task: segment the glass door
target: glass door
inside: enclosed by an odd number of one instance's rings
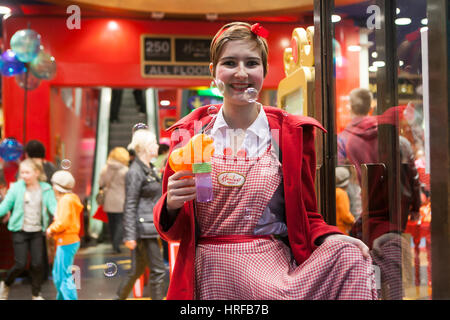
[[[329,133],[324,140],[326,174],[331,186],[326,192],[327,197],[336,197],[336,203],[327,205],[328,222],[334,222],[343,232],[361,239],[370,247],[372,259],[375,266],[380,299],[387,300],[416,299],[431,299],[432,292],[431,170],[431,153],[430,114],[428,76],[428,37],[427,0],[413,0],[381,1],[338,1],[331,2],[315,0],[315,15],[320,14],[322,21],[314,25],[320,28],[321,61],[319,69],[321,75],[323,115],[324,123]],[[351,204],[343,209],[341,203],[343,194]]]

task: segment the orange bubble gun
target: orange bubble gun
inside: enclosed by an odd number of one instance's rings
[[[213,140],[210,136],[203,134],[198,134],[192,137],[186,145],[172,152],[169,158],[169,165],[175,172],[183,170],[189,170],[194,173],[197,192],[197,202],[210,202],[213,198],[213,192],[211,172],[211,157],[214,152],[214,147]]]

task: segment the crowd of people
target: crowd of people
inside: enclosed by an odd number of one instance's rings
[[[16,278],[23,275],[26,270],[28,255],[31,257],[28,275],[31,281],[32,300],[42,300],[41,287],[44,279],[48,278],[49,264],[53,265],[51,274],[57,293],[56,300],[77,300],[77,293],[71,270],[75,256],[80,247],[80,238],[84,207],[79,198],[73,191],[75,180],[69,170],[57,170],[53,164],[45,159],[45,147],[37,140],[30,140],[25,147],[24,160],[20,161],[15,176],[5,188],[0,206],[0,217],[11,233],[14,252],[14,265],[6,273],[0,284],[0,300],[8,299],[10,289]],[[152,208],[161,194],[161,177],[168,150],[167,139],[158,146],[155,135],[146,127],[135,132],[129,148],[117,147],[110,151],[107,162],[100,173],[99,184],[104,193],[103,209],[107,212],[109,232],[114,253],[120,253],[122,243],[131,250],[132,270],[117,290],[117,299],[126,299],[136,281],[144,272],[148,265],[151,270],[150,282],[152,299],[161,299],[165,296],[163,279],[165,274],[165,268],[158,235],[153,225]],[[49,259],[48,252],[54,255]],[[152,164],[157,161],[157,165]]]

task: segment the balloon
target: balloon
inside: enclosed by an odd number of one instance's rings
[[[52,79],[55,75],[56,71],[56,65],[55,58],[45,51],[41,49],[35,59],[31,60],[30,67],[31,73],[36,77],[40,79],[44,79],[48,80]]]
[[[5,139],[4,139],[0,145],[0,157],[4,159],[6,161],[13,161],[17,160],[22,156],[23,150],[23,146],[17,140],[9,138]]]
[[[22,73],[26,71],[26,67],[24,63],[18,60],[16,55],[12,50],[8,49],[1,56],[1,61],[0,65],[1,67],[0,71],[2,75],[6,76],[10,76]]]
[[[17,31],[11,38],[10,43],[11,48],[16,54],[18,59],[23,62],[29,62],[33,60],[37,55],[40,50],[41,37],[36,31],[29,29],[25,29]]]
[[[25,81],[27,74],[25,73],[18,74],[15,76],[16,82],[20,87],[24,89],[31,90],[36,89],[39,85],[41,81],[41,80],[35,77],[32,73],[28,72],[28,77],[26,83]]]

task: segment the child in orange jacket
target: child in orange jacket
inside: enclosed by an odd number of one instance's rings
[[[344,233],[348,235],[351,228],[355,221],[354,217],[350,211],[350,203],[346,188],[349,182],[350,177],[350,173],[348,169],[344,167],[336,167],[336,226]]]
[[[75,255],[79,248],[80,244],[80,239],[79,235],[80,227],[80,216],[83,210],[83,206],[78,196],[71,191],[75,184],[75,180],[69,171],[61,170],[54,173],[52,177],[52,182],[55,195],[58,201],[56,212],[54,217],[54,221],[47,230],[47,236],[52,236],[55,240],[57,248],[52,271],[54,284],[57,290],[57,300],[77,300],[77,289],[74,283],[72,275],[72,267]]]

